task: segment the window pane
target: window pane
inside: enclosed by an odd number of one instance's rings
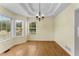
[[[29,31],[30,29],[30,34],[36,34],[36,22],[32,22],[31,24],[30,22]]]
[[[8,22],[7,20],[6,27],[7,32],[10,32],[11,25],[9,20]]]
[[[2,21],[2,30],[6,30],[6,22],[4,21]]]
[[[22,21],[18,21],[20,20],[16,21],[16,36],[22,36]]]
[[[10,24],[11,26],[10,22],[10,18],[3,16],[0,15],[0,37],[8,37],[10,33]]]

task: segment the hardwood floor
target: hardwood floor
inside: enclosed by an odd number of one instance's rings
[[[52,41],[53,42],[47,41],[28,41],[28,42],[21,44],[18,45],[13,47],[8,51],[6,53],[0,54],[3,56],[69,56],[69,54],[59,46],[56,42]]]

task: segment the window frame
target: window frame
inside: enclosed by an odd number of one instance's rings
[[[3,15],[0,14],[0,16],[5,18],[5,20],[4,21],[6,25],[5,24],[5,29],[8,33],[10,32],[9,37],[11,33],[11,17],[10,17]],[[7,21],[9,21],[10,26],[9,31],[9,32],[6,30],[8,30],[7,27]],[[3,28],[3,24],[1,23],[0,28],[1,26],[0,31],[4,30],[1,28]],[[0,20],[0,22],[2,22],[2,20]],[[8,20],[6,20],[7,18]]]
[[[18,36],[16,34],[17,33],[16,30],[16,26],[17,20],[15,20],[15,33],[15,37],[23,37],[24,35],[23,28],[24,30],[23,24],[24,26],[24,21],[22,20],[18,20],[22,22],[22,34]]]
[[[36,22],[32,22],[30,23],[29,24],[29,33],[32,34],[36,34],[36,26]],[[35,23],[34,25],[31,24]],[[33,30],[34,33],[32,33]],[[34,27],[35,24],[35,29]]]

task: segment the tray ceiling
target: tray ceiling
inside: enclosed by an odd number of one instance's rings
[[[36,16],[39,10],[39,3],[0,3],[0,6],[7,8],[9,10],[14,13],[24,16]],[[41,13],[45,16],[54,16],[58,14],[66,8],[69,4],[70,3],[40,3],[40,9]]]

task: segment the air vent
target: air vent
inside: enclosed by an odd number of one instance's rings
[[[5,53],[6,53],[11,50],[9,49],[4,52]]]

